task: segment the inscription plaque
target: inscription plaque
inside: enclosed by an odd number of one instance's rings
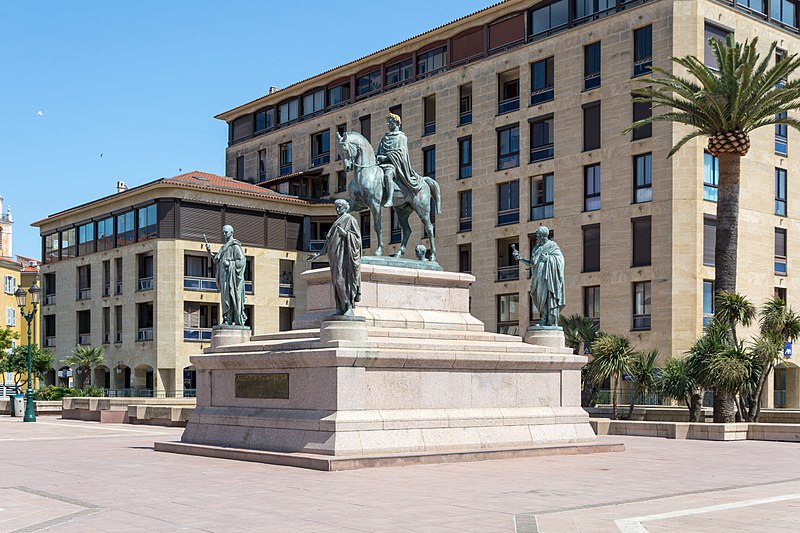
[[[247,374],[235,374],[235,397],[249,399],[289,399],[289,373],[277,373],[263,374],[247,373]]]

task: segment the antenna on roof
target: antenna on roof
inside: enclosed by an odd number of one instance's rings
[[[117,189],[117,193],[120,193],[128,190],[128,186],[122,181],[117,181],[116,187]]]

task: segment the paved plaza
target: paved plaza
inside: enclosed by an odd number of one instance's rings
[[[714,442],[635,437],[601,437],[601,442],[625,442],[626,452],[577,456],[559,456],[453,464],[409,466],[330,472],[153,452],[155,440],[177,440],[183,429],[79,422],[41,416],[35,424],[3,416],[0,420],[0,531],[262,531],[512,531],[527,532],[762,531],[800,531],[800,444],[767,442]]]

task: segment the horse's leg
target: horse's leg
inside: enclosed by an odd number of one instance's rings
[[[381,256],[383,253],[383,248],[384,244],[382,236],[381,206],[379,201],[377,201],[373,198],[371,202],[370,208],[373,220],[373,226],[377,239],[377,247],[374,252],[374,256]]]
[[[402,240],[401,244],[395,257],[402,257],[405,253],[410,236],[412,231],[409,222],[409,217],[411,212],[406,205],[404,205],[395,209],[398,216],[398,220],[401,226]]]
[[[434,232],[435,232],[433,224],[430,219],[430,216],[426,216],[426,217],[422,219],[423,224],[428,235],[430,240],[430,261],[436,261],[436,252],[435,237]]]

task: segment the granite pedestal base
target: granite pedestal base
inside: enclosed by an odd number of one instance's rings
[[[356,459],[426,455],[457,458],[458,454],[559,446],[592,446],[595,438],[587,414],[580,406],[580,370],[587,360],[562,347],[536,346],[523,342],[521,337],[484,332],[481,323],[468,313],[468,290],[473,277],[465,274],[362,265],[362,303],[356,310],[365,320],[325,320],[333,305],[328,269],[303,273],[309,281],[309,311],[294,323],[300,325],[319,324],[315,327],[253,337],[248,342],[210,348],[204,355],[190,357],[197,370],[197,407],[190,417],[181,442],[159,448],[207,455],[232,456],[234,450]]]

